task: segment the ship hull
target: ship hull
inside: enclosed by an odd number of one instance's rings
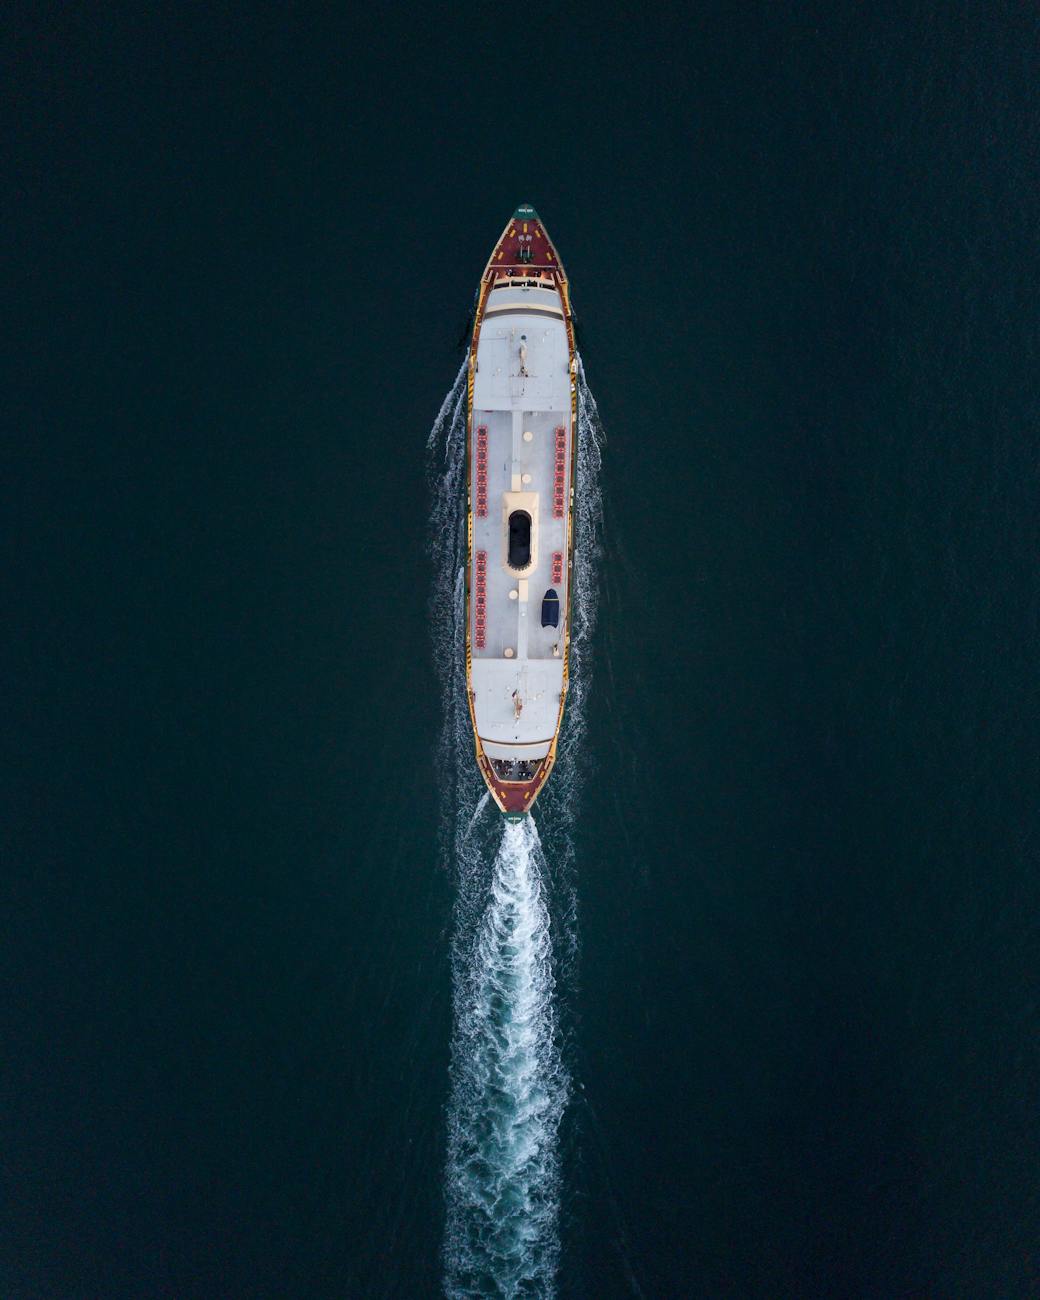
[[[467,454],[466,682],[477,764],[497,807],[511,820],[529,812],[555,765],[569,681],[578,415],[577,364],[569,287],[559,256],[533,208],[519,207],[496,245],[481,280],[468,361]]]

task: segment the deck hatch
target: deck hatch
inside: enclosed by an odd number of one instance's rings
[[[529,567],[531,561],[532,517],[526,510],[515,510],[510,514],[508,524],[508,562],[511,569],[521,571]]]

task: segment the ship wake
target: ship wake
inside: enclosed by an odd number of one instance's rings
[[[545,897],[546,871],[533,821],[504,825],[490,872],[486,901],[477,925],[464,927],[456,971],[452,1093],[448,1130],[446,1288],[452,1296],[542,1296],[551,1291],[559,1250],[560,1165],[557,1137],[569,1087],[556,1030],[549,914]]]
[[[570,688],[556,766],[539,801],[538,825],[531,814],[513,825],[498,817],[476,768],[464,673],[466,367],[462,368],[443,404],[427,445],[433,511],[433,581],[431,623],[445,706],[439,765],[442,786],[441,851],[456,886],[452,947],[454,1021],[447,1126],[444,1292],[450,1297],[547,1297],[553,1295],[559,1258],[562,1185],[561,1128],[571,1091],[566,1007],[574,988],[577,952],[577,900],[574,839],[576,802],[584,770],[581,741],[585,728],[589,679],[588,652],[596,614],[596,575],[602,512],[599,484],[602,433],[595,404],[579,367],[578,496],[570,658]]]

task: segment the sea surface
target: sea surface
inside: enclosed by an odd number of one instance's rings
[[[3,816],[0,820],[0,1296],[14,1300],[374,1298],[1030,1297],[1040,1293],[1040,697],[1040,438],[1040,19],[1028,5],[717,5],[649,10],[139,9],[15,6],[3,22],[5,371]],[[487,803],[465,747],[458,692],[458,377],[476,283],[498,233],[518,202],[535,205],[568,266],[583,362],[581,644],[560,764],[528,824],[507,829]]]

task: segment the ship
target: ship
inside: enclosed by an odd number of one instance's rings
[[[478,767],[497,806],[509,820],[519,820],[530,811],[554,767],[568,689],[578,428],[578,368],[569,285],[557,252],[533,206],[518,206],[491,253],[479,285],[468,357],[467,446],[466,686]]]

